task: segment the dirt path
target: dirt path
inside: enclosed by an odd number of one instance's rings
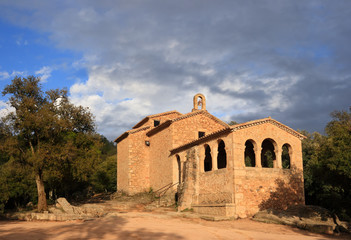
[[[40,240],[53,239],[63,239],[67,240],[80,239],[184,239],[238,239],[242,240],[251,239],[289,240],[298,239],[316,240],[331,239],[351,239],[344,237],[333,237],[315,234],[286,226],[270,224],[260,223],[247,219],[232,221],[228,221],[214,222],[197,219],[175,218],[164,214],[144,213],[136,213],[130,212],[83,222],[82,221],[62,222],[32,222],[10,221],[0,221],[0,240],[17,240],[36,239]]]

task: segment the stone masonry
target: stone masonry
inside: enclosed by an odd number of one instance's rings
[[[116,139],[117,145],[117,190],[130,194],[159,189],[169,184],[174,186],[169,191],[174,194],[178,191],[179,211],[187,208],[206,215],[225,216],[234,218],[251,216],[260,210],[270,208],[285,209],[290,205],[304,204],[302,155],[301,142],[304,136],[270,117],[230,126],[207,112],[206,107],[206,98],[201,94],[196,94],[193,99],[193,108],[190,113],[184,114],[173,111],[147,116],[132,128]]]

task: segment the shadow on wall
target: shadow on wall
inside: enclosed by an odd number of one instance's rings
[[[259,205],[259,209],[262,210],[269,209],[286,210],[289,206],[301,204],[305,204],[304,199],[303,173],[295,168],[291,169],[284,170],[285,174],[287,174],[287,181],[281,178],[275,179],[275,183],[277,187],[274,191],[272,191],[267,199],[262,201]]]

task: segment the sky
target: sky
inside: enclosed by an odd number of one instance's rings
[[[233,120],[240,123],[269,116],[294,129],[323,132],[326,124],[331,120],[330,113],[336,110],[347,110],[351,105],[351,1],[343,0],[296,1],[292,0],[230,0],[226,1],[200,0],[179,0],[175,1],[155,0],[99,0],[62,0],[58,1],[32,0],[0,0],[0,87],[1,91],[16,76],[39,75],[44,89],[67,88],[72,102],[89,108],[95,116],[98,132],[113,140],[148,115],[174,110],[186,113],[192,111],[192,97],[198,93],[205,94],[208,112],[227,122]],[[0,96],[0,116],[8,111],[7,96]]]

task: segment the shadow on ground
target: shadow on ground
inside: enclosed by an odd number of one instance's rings
[[[57,224],[50,226],[50,222],[43,222],[42,226],[41,222],[37,222],[38,226],[35,228],[16,227],[16,226],[3,230],[2,225],[0,220],[0,239],[12,240],[16,239],[41,239],[39,240],[60,239],[70,240],[77,239],[144,239],[148,240],[155,239],[183,239],[182,237],[176,234],[157,232],[151,232],[144,228],[138,228],[131,230],[127,229],[124,227],[128,220],[122,217],[113,216],[111,217],[101,218],[84,222],[62,222],[62,226],[57,226]],[[14,222],[16,221],[10,223],[13,224],[19,223],[22,227],[23,222]]]

